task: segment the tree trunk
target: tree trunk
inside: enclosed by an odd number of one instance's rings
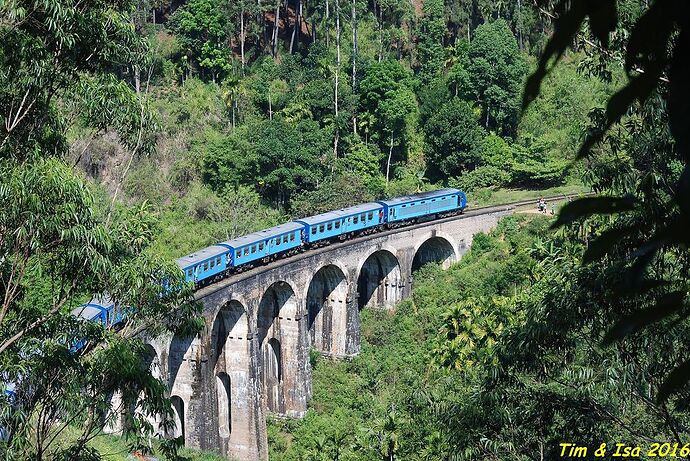
[[[242,3],[240,19],[240,40],[241,62],[241,71],[243,78],[245,74],[245,25],[244,17],[245,15],[244,0],[242,0]]]
[[[298,0],[298,8],[296,14],[296,18],[291,38],[290,47],[290,54],[292,54],[295,41],[295,38],[297,38],[297,43],[299,43],[299,38],[301,26],[302,6],[302,0]]]
[[[520,20],[522,16],[521,13],[521,0],[517,0],[518,23],[518,38],[519,46],[520,50],[523,50],[523,42],[522,31],[521,20]]]
[[[391,131],[391,135],[389,148],[389,152],[387,161],[386,174],[386,182],[388,185],[389,179],[390,168],[391,162],[393,149],[394,141],[394,131]]]
[[[274,58],[277,56],[278,46],[278,39],[279,31],[278,24],[280,16],[280,6],[281,0],[277,0],[275,13],[274,20],[273,40],[272,47],[272,55]]]
[[[334,118],[335,126],[334,149],[334,156],[338,158],[338,143],[339,139],[338,120],[338,116],[339,102],[338,98],[339,88],[339,74],[341,61],[340,48],[340,16],[339,1],[335,0],[336,28],[336,63],[334,89]]]
[[[329,45],[329,35],[328,30],[329,10],[329,0],[326,0],[325,5],[325,17],[324,28],[325,34],[326,46],[328,49]]]
[[[269,112],[269,120],[272,120],[272,101],[271,96],[270,89],[269,87],[268,94]]]
[[[378,63],[382,62],[383,56],[383,24],[382,5],[380,3],[378,4],[379,12],[378,28],[379,30],[379,42]]]
[[[356,8],[356,0],[351,0],[351,12],[352,18],[351,22],[352,26],[352,88],[353,94],[355,94],[356,86],[356,70],[357,48],[357,31]],[[357,132],[357,124],[356,111],[353,111],[353,133],[356,134]]]
[[[140,84],[141,86],[140,79],[140,74],[139,67],[136,63],[133,67],[134,79],[136,93],[139,94],[140,92]]]

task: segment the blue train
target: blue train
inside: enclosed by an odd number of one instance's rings
[[[466,208],[466,196],[462,191],[450,188],[425,193],[368,203],[304,218],[213,245],[178,259],[177,263],[183,271],[186,281],[195,283],[197,287],[203,286],[217,279],[313,248],[386,229],[460,213]],[[118,328],[124,321],[124,311],[108,297],[95,298],[73,310],[71,314],[89,321],[96,321],[108,328]],[[81,342],[73,346],[73,350],[81,349],[85,344]]]
[[[456,189],[449,188],[404,197],[367,203],[300,219],[234,239],[218,243],[178,259],[177,263],[184,273],[186,282],[194,282],[196,286],[200,287],[231,274],[240,272],[269,262],[275,259],[292,255],[302,251],[359,236],[422,221],[434,219],[460,213],[467,207],[466,193]]]

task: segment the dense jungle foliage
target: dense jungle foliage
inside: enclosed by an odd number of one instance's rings
[[[152,376],[139,333],[195,332],[201,326],[189,290],[175,289],[180,275],[171,260],[203,246],[290,219],[376,198],[450,186],[466,189],[472,205],[554,190],[596,190],[604,196],[565,204],[553,230],[547,217],[507,218],[493,234],[476,236],[471,252],[447,272],[427,266],[415,274],[415,295],[392,311],[362,311],[363,353],[350,361],[332,362],[312,353],[314,397],[304,421],[274,421],[270,427],[271,457],[280,460],[339,460],[556,459],[563,441],[587,445],[687,443],[690,364],[688,353],[688,139],[690,59],[687,5],[671,0],[572,1],[402,0],[151,1],[147,0],[6,0],[0,4],[0,386],[21,382],[13,398],[0,391],[0,455],[7,460],[101,460],[109,454],[100,432],[114,392],[123,399],[125,438],[112,443],[173,459],[200,454],[179,454],[180,439],[151,442],[153,414],[170,430],[173,415],[164,384]],[[107,293],[129,307],[127,327],[116,332],[76,321],[69,311],[93,295]],[[70,346],[86,339],[90,346],[75,354]]]

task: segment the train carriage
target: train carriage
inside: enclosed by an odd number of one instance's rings
[[[364,204],[300,219],[294,222],[305,225],[305,236],[307,244],[342,236],[346,234],[363,231],[377,226],[385,222],[384,207],[378,203],[373,202]]]
[[[110,327],[120,323],[125,319],[122,311],[107,295],[102,297],[96,297],[76,308],[71,311],[72,315],[92,321],[98,321],[106,327]]]
[[[464,193],[457,189],[448,188],[414,195],[379,201],[386,209],[387,222],[392,223],[419,219],[421,217],[433,217],[439,214],[443,214],[453,212],[457,210],[463,210],[466,206],[466,197]]]
[[[232,253],[227,247],[219,245],[213,245],[181,258],[177,259],[177,264],[183,270],[186,282],[198,282],[216,276],[232,266]]]
[[[294,223],[287,223],[231,240],[219,243],[232,251],[234,255],[233,267],[240,266],[258,260],[293,250],[301,246],[302,242],[301,235],[304,226]]]

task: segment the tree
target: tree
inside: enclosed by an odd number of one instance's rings
[[[444,46],[444,40],[446,29],[444,18],[444,6],[442,0],[430,0],[423,3],[423,9],[424,15],[420,20],[418,37],[418,46],[419,77],[422,82],[427,83],[437,76],[443,68],[445,55]]]
[[[169,20],[168,27],[177,34],[180,44],[188,57],[204,69],[209,69],[213,81],[222,78],[230,69],[231,54],[228,47],[229,39],[232,29],[232,22],[228,20],[227,3],[216,0],[192,0],[176,10]]]
[[[9,435],[0,442],[0,450],[7,459],[93,459],[94,453],[86,444],[100,429],[104,416],[113,410],[107,392],[119,392],[128,408],[134,408],[124,433],[135,447],[155,430],[146,419],[158,414],[170,423],[171,407],[165,396],[165,384],[154,378],[141,359],[142,342],[138,333],[146,328],[153,333],[177,329],[198,310],[185,302],[189,292],[182,289],[182,275],[176,265],[150,256],[146,251],[155,233],[155,221],[146,206],[124,211],[113,204],[98,204],[89,186],[63,159],[67,152],[67,132],[75,121],[72,110],[79,105],[80,122],[94,130],[113,125],[127,146],[141,147],[149,135],[144,128],[150,115],[129,86],[117,80],[117,75],[124,75],[145,47],[135,33],[129,12],[134,10],[130,3],[95,0],[61,5],[10,3],[0,4],[0,66],[0,211],[0,388],[14,384],[15,399],[7,399],[4,391],[0,400],[0,426]],[[80,321],[70,311],[92,295],[108,293],[128,316],[124,328],[116,332],[104,329],[100,324]],[[79,421],[76,438],[66,441],[58,438],[74,421]],[[72,348],[81,341],[87,345],[80,350]]]
[[[429,120],[424,126],[428,148],[426,158],[431,168],[429,173],[432,178],[443,179],[458,175],[462,172],[475,168],[480,163],[480,143],[484,136],[483,130],[478,124],[476,117],[468,103],[458,99],[454,99],[442,106]]]
[[[394,147],[403,145],[405,140],[405,131],[418,111],[415,93],[411,90],[412,80],[410,72],[402,67],[398,62],[390,60],[384,62],[371,65],[360,84],[360,102],[364,111],[374,115],[377,130],[388,135],[384,137],[377,134],[376,139],[381,149],[388,151],[388,159],[386,165],[386,180],[390,179],[390,167],[393,159]]]
[[[500,134],[513,136],[516,130],[519,112],[521,88],[526,71],[526,66],[521,56],[514,36],[504,20],[498,20],[478,27],[469,48],[468,61],[465,65],[468,73],[471,90],[476,101],[482,108],[483,114],[483,123],[486,129],[495,130]]]
[[[255,179],[262,195],[281,207],[288,208],[292,195],[314,187],[322,178],[325,171],[325,157],[331,137],[327,130],[320,129],[314,120],[302,120],[293,127],[279,117],[272,120],[260,122],[252,130],[258,140],[256,146],[257,171]]]
[[[639,305],[611,327],[606,337],[608,341],[618,340],[658,322],[669,323],[684,305],[686,296],[684,291],[656,290],[646,288],[657,283],[686,286],[688,270],[678,259],[678,271],[653,271],[657,263],[675,257],[680,249],[688,244],[687,224],[690,220],[688,208],[690,193],[690,136],[686,128],[690,99],[686,84],[689,73],[690,29],[687,4],[659,1],[651,3],[641,16],[621,17],[617,7],[619,2],[610,0],[601,4],[591,5],[584,1],[559,4],[556,13],[555,30],[525,88],[523,107],[533,101],[545,76],[562,56],[571,40],[577,35],[585,19],[589,17],[592,33],[598,44],[586,38],[602,61],[609,63],[617,57],[615,50],[625,55],[624,65],[628,80],[622,88],[609,98],[606,109],[595,113],[592,125],[580,149],[578,157],[593,155],[593,148],[607,144],[615,152],[620,144],[610,129],[631,111],[641,118],[641,132],[634,132],[633,142],[646,154],[652,153],[663,156],[662,172],[667,176],[663,186],[658,183],[612,183],[611,192],[634,194],[637,199],[626,197],[599,197],[580,200],[565,208],[559,216],[559,224],[564,225],[596,214],[624,212],[621,220],[628,223],[622,227],[612,227],[591,244],[596,248],[587,255],[587,260],[599,260],[612,253],[615,263],[625,263],[626,295],[632,295],[633,301],[641,301],[651,294],[657,307],[645,309]],[[665,402],[671,395],[684,389],[690,375],[688,361],[676,361],[670,374],[658,389],[657,403]],[[662,137],[645,137],[640,134],[666,124],[666,118],[674,143]],[[638,164],[646,174],[656,174],[659,163],[645,161]],[[618,26],[630,35],[627,44],[611,39]],[[668,99],[665,104],[654,99],[657,94]],[[664,203],[662,212],[652,203]],[[637,236],[627,242],[624,237]],[[670,167],[677,161],[678,168]],[[664,129],[656,133],[669,133]]]

